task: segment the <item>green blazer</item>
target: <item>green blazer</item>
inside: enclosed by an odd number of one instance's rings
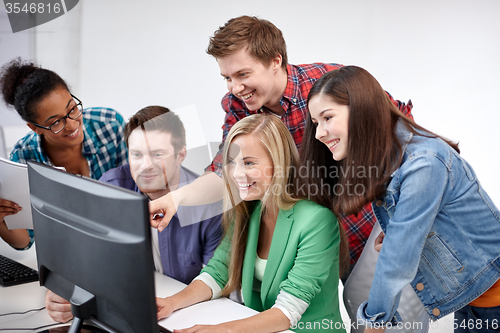
[[[305,199],[296,203],[291,209],[279,211],[264,275],[260,291],[254,290],[254,283],[258,285],[254,276],[255,263],[260,224],[261,203],[257,204],[250,219],[247,243],[242,272],[242,292],[245,305],[258,311],[270,309],[274,304],[281,289],[310,304],[297,325],[291,329],[297,332],[313,332],[325,330],[343,332],[339,304],[338,286],[339,278],[339,231],[336,216],[328,209]],[[227,235],[216,250],[213,257],[202,271],[211,275],[222,289],[228,281],[228,257],[231,235]]]

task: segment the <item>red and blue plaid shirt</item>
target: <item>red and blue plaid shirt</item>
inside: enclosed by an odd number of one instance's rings
[[[315,81],[329,71],[343,67],[339,64],[332,64],[315,63],[302,65],[287,65],[288,82],[285,91],[280,100],[281,107],[286,111],[281,118],[291,133],[298,150],[302,141],[308,111],[307,106],[307,96]],[[371,232],[376,219],[372,209],[371,204],[367,204],[357,215],[339,216],[345,229],[349,245],[351,265],[357,261]],[[254,111],[248,110],[243,101],[228,92],[222,100],[221,104],[226,113],[223,127],[223,143],[232,127],[238,121],[253,114],[271,112],[263,108]],[[222,148],[207,169],[222,175]],[[411,113],[412,105],[410,100],[407,104],[395,100],[388,94],[398,108],[407,116],[413,119]]]

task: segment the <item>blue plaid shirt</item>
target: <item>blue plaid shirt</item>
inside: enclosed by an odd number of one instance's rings
[[[94,179],[99,179],[104,172],[127,163],[127,150],[123,135],[123,130],[125,123],[122,116],[114,110],[107,108],[85,108],[82,114],[84,134],[84,138],[82,148],[82,153],[88,161],[90,173],[90,177]],[[50,166],[54,166],[43,150],[42,146],[41,137],[33,131],[31,131],[15,145],[10,155],[10,160],[20,163],[26,163],[28,161],[33,161],[45,164]],[[30,243],[26,248],[30,248],[34,240],[33,230],[28,230],[30,237]]]

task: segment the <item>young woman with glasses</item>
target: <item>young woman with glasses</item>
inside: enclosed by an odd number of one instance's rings
[[[127,162],[127,152],[123,137],[124,120],[115,110],[103,108],[92,108],[84,109],[81,101],[70,93],[68,86],[62,78],[54,72],[37,66],[34,64],[16,59],[2,67],[0,77],[1,92],[6,103],[14,107],[31,131],[15,145],[10,155],[10,160],[21,163],[32,161],[63,168],[68,172],[98,179],[106,171]],[[4,221],[5,216],[15,214],[22,209],[14,202],[0,198],[0,236],[14,248],[23,249],[29,248],[33,242],[33,231],[20,229],[8,230]]]

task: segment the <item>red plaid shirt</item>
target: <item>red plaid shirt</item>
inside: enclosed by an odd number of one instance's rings
[[[299,150],[302,141],[306,118],[308,113],[307,104],[307,96],[315,81],[329,71],[343,67],[338,64],[333,64],[313,63],[315,64],[295,65],[287,64],[288,81],[287,86],[283,95],[280,100],[280,103],[285,112],[281,119],[290,131]],[[376,219],[372,210],[371,204],[367,204],[357,215],[345,216],[340,217],[348,238],[351,264],[354,264],[358,259],[371,232]],[[223,138],[222,142],[224,142],[232,126],[238,121],[253,114],[270,112],[262,108],[254,111],[248,110],[243,102],[232,94],[228,92],[222,100],[221,104],[226,114],[224,123],[222,127],[223,131]],[[222,174],[222,150],[221,148],[211,164],[207,169],[215,172],[221,176]],[[407,116],[413,119],[411,113],[412,105],[410,100],[407,105],[399,101],[394,101],[390,95],[389,96],[399,109]]]

